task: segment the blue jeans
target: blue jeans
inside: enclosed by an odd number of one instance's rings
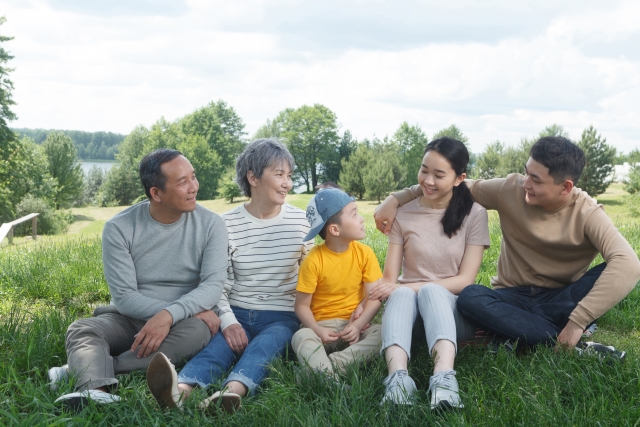
[[[606,266],[602,263],[586,272],[580,279],[562,288],[550,289],[532,286],[520,286],[493,290],[481,285],[472,285],[465,288],[459,295],[457,302],[457,310],[472,323],[486,331],[513,341],[518,340],[530,345],[543,344],[553,344],[556,338],[568,322],[570,315],[582,299],[588,294]]]
[[[221,332],[216,334],[205,348],[187,363],[181,371],[178,377],[178,382],[207,387],[218,380],[236,363],[224,382],[223,387],[230,381],[238,381],[247,387],[249,394],[253,394],[266,375],[269,363],[274,359],[283,354],[290,342],[293,335],[300,327],[300,322],[294,312],[276,311],[265,310],[261,311],[232,307],[234,315],[246,333],[249,343],[242,354],[237,354],[232,351]]]

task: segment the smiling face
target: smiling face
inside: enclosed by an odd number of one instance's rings
[[[292,189],[292,172],[287,163],[283,162],[276,165],[272,165],[264,169],[261,178],[256,178],[250,170],[248,177],[251,187],[251,199],[263,203],[275,205],[284,205],[287,193]]]
[[[155,205],[154,209],[160,216],[159,222],[172,222],[178,219],[182,213],[190,212],[196,209],[196,198],[199,186],[194,169],[189,161],[183,156],[178,156],[172,160],[162,164],[160,168],[166,179],[164,191],[157,187],[152,187],[150,191]]]
[[[418,182],[422,189],[423,197],[427,200],[429,207],[440,209],[445,209],[448,205],[453,193],[453,188],[461,183],[467,175],[463,174],[457,176],[449,161],[437,151],[431,150],[425,153],[418,175]]]
[[[550,175],[547,167],[530,157],[525,166],[525,176],[523,186],[525,193],[525,200],[527,204],[534,206],[539,206],[546,210],[555,210],[565,204],[569,193],[573,185],[570,180],[565,180],[556,185],[554,178]]]

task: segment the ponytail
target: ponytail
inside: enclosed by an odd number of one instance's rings
[[[465,218],[470,212],[474,203],[471,194],[464,181],[452,189],[452,197],[441,221],[445,233],[450,239],[460,229]]]

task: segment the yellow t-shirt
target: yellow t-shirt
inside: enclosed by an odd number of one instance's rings
[[[316,321],[339,318],[344,319],[349,319],[353,311],[364,297],[364,283],[374,282],[382,277],[382,273],[375,255],[370,247],[359,242],[352,240],[348,250],[342,253],[336,253],[332,251],[323,243],[313,248],[300,266],[298,280],[297,291],[313,294],[310,308]]]

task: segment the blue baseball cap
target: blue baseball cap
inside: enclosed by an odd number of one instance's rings
[[[346,205],[355,200],[355,198],[350,196],[342,190],[334,188],[326,188],[318,191],[316,195],[312,198],[307,207],[306,212],[306,217],[311,229],[303,241],[308,241],[314,238],[322,229],[329,218],[342,210]]]

